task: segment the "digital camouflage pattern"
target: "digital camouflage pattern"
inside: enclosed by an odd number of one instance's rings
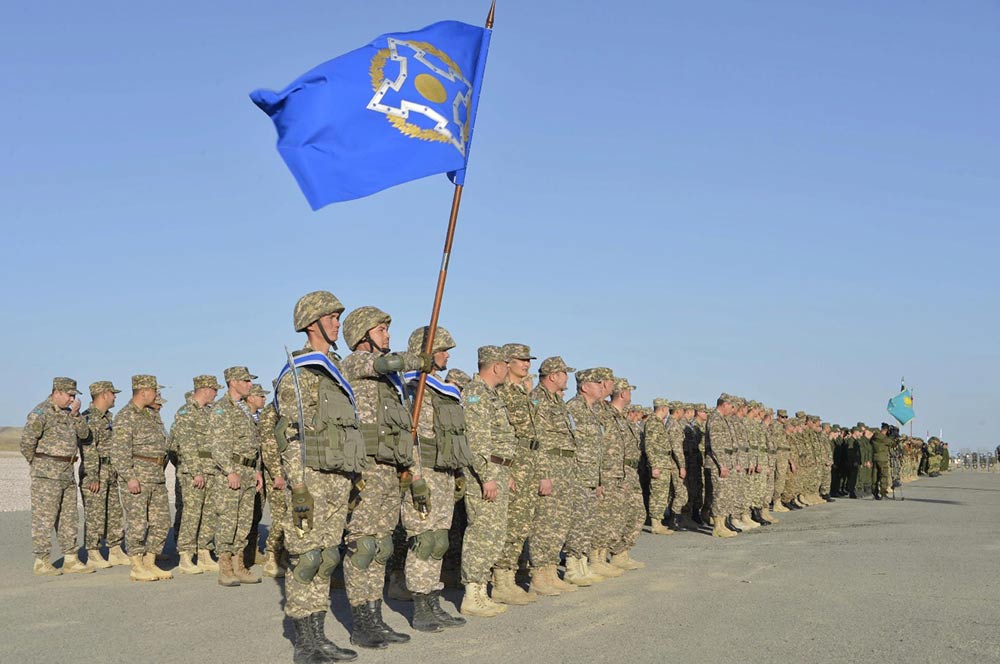
[[[85,548],[92,550],[99,548],[102,539],[110,549],[120,545],[124,538],[124,514],[119,494],[118,479],[111,465],[110,448],[112,428],[111,414],[92,405],[80,415],[88,423],[89,434],[80,440],[81,463],[80,468],[80,483],[85,515]],[[100,483],[97,492],[90,492],[89,485],[94,482]]]
[[[184,506],[176,538],[177,550],[181,553],[194,553],[199,549],[214,549],[216,513],[210,496],[215,490],[215,467],[211,460],[210,427],[209,419],[214,403],[208,403],[203,407],[189,395],[185,404],[178,409],[168,436],[168,450],[176,454],[179,464],[177,471],[177,485],[180,490],[180,499]],[[203,480],[203,486],[199,487],[194,483],[197,476]]]
[[[573,422],[566,404],[559,394],[551,392],[540,384],[531,393],[531,401],[537,405],[537,430],[539,438],[538,463],[538,477],[551,480],[553,486],[551,495],[538,498],[537,515],[530,532],[530,551],[531,565],[538,568],[559,564],[560,553],[572,527],[576,495],[576,441]],[[549,368],[560,365],[554,362],[549,364]],[[565,365],[560,358],[555,358],[561,363],[564,371]]]
[[[538,488],[541,477],[538,472],[540,451],[531,449],[531,445],[538,446],[537,413],[537,402],[530,396],[523,384],[510,382],[509,376],[507,381],[499,386],[496,391],[505,404],[510,422],[514,430],[517,443],[511,474],[515,483],[515,490],[508,501],[507,530],[503,548],[495,567],[508,570],[516,569],[525,543],[537,518],[539,499]],[[508,344],[503,349],[511,357],[524,356],[520,359],[528,359],[529,354],[528,347],[518,344]]]
[[[252,524],[256,491],[256,478],[260,447],[260,443],[256,424],[243,400],[235,401],[228,391],[211,408],[208,419],[211,459],[217,470],[214,487],[213,504],[215,508],[215,543],[217,552],[236,554],[243,549]],[[239,487],[234,489],[229,486],[229,475],[238,475]]]

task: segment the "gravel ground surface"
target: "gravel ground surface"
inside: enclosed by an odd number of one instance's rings
[[[842,501],[783,515],[780,524],[723,542],[695,532],[664,537],[642,536],[633,556],[649,563],[647,568],[566,596],[546,599],[493,619],[471,619],[467,626],[435,635],[414,634],[411,644],[362,653],[359,662],[406,662],[410,664],[474,661],[491,662],[780,662],[979,663],[1000,660],[1000,588],[993,573],[1000,547],[1000,476],[969,471],[907,484],[904,502]],[[227,661],[290,662],[290,627],[282,621],[282,585],[270,579],[257,586],[220,588],[212,576],[203,575],[147,584],[129,582],[127,567],[51,579],[32,576],[28,512],[0,513],[0,624],[4,625],[0,662],[154,662]],[[333,590],[334,619],[328,620],[328,634],[342,646],[348,641],[344,591]],[[390,601],[385,618],[397,629],[405,629],[412,606]],[[459,599],[458,591],[448,591],[448,608]]]

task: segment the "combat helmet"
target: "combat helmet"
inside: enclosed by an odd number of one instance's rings
[[[302,296],[297,302],[294,309],[293,320],[296,332],[303,332],[311,324],[323,316],[344,311],[345,307],[333,294],[327,291],[315,291]]]
[[[435,333],[432,354],[452,349],[457,345],[449,331],[443,327],[438,326]],[[412,353],[418,353],[423,352],[426,336],[429,331],[429,326],[424,326],[414,330],[409,337],[408,342],[408,351]]]
[[[373,306],[362,306],[349,313],[343,321],[343,333],[345,342],[350,350],[354,350],[366,337],[370,330],[381,324],[391,325],[391,316],[385,312]]]

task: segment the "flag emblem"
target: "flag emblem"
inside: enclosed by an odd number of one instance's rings
[[[401,40],[389,37],[386,48],[380,49],[372,58],[369,72],[374,93],[367,106],[369,110],[384,114],[391,125],[407,137],[450,144],[465,158],[468,139],[472,84],[452,58],[429,42]]]

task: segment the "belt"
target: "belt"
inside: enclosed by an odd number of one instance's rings
[[[625,459],[624,461],[625,465],[634,469],[638,469],[639,461],[637,460],[629,459]]]
[[[198,450],[197,453],[197,458],[211,459],[212,455],[210,451]]]
[[[791,451],[791,448],[789,447],[780,447],[779,446],[778,451],[781,451],[786,452]]]
[[[39,457],[46,458],[66,463],[74,463],[77,459],[76,455],[70,456],[65,456],[51,455],[39,452],[36,452],[34,456]]]
[[[256,468],[256,458],[251,458],[243,457],[237,454],[232,454],[231,459],[232,463],[240,464],[246,467],[252,468]]]
[[[555,448],[544,451],[548,454],[553,456],[557,456],[565,458],[573,458],[576,454],[575,450],[566,450]]]
[[[489,462],[502,466],[506,467],[510,467],[513,463],[513,459],[508,459],[495,455],[491,454],[489,457]]]
[[[99,463],[104,464],[110,464],[112,459],[108,456],[100,456],[98,459]]]
[[[724,447],[723,452],[730,455],[735,454],[736,450],[735,450],[731,448],[725,448]]]
[[[519,447],[526,448],[532,450],[539,450],[539,441],[534,439],[517,438],[516,440]]]
[[[164,456],[154,457],[150,457],[133,454],[133,458],[157,465],[162,466],[164,462]]]

